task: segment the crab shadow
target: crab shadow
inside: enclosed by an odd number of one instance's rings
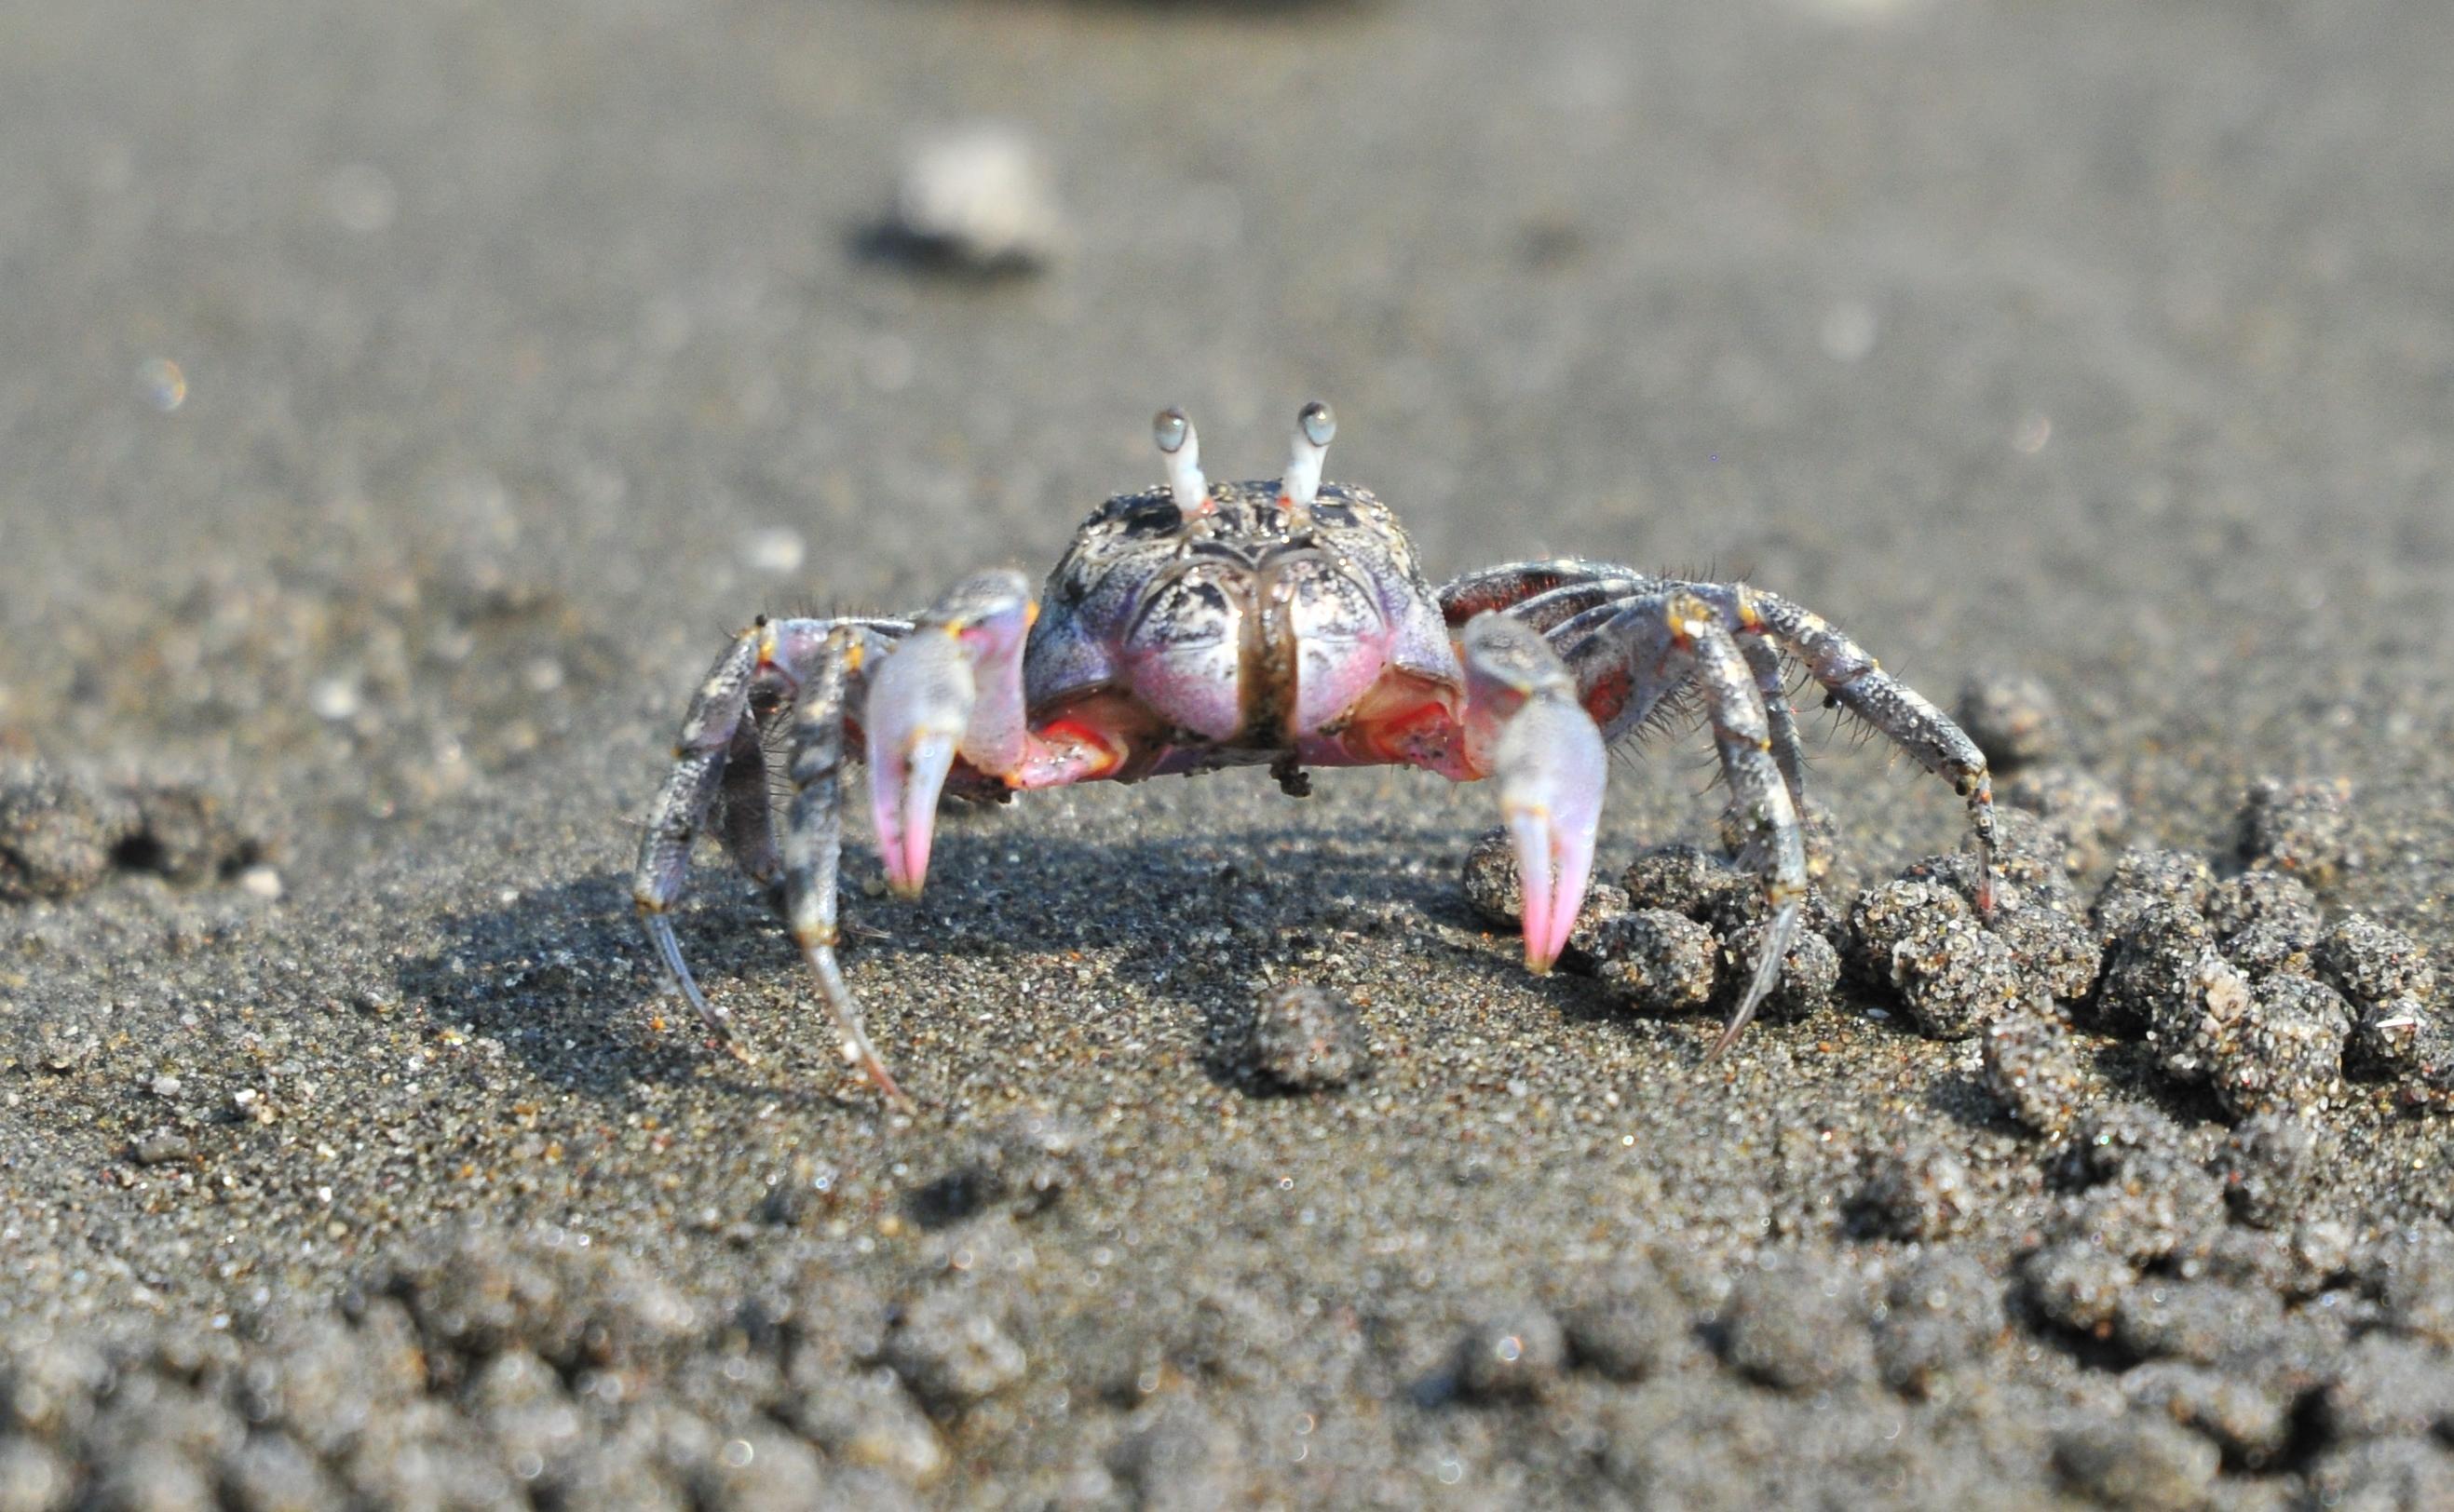
[[[1165,1011],[1198,1015],[1202,1071],[1217,1084],[1255,1091],[1243,1047],[1269,970],[1338,988],[1338,968],[1318,965],[1322,955],[1369,951],[1416,958],[1425,968],[1528,983],[1514,948],[1489,945],[1490,928],[1460,897],[1455,868],[1470,836],[1443,829],[1263,827],[1187,838],[1093,843],[969,823],[940,836],[924,899],[907,903],[883,895],[866,852],[847,854],[844,958],[856,974],[864,959],[904,961],[919,981],[952,977],[931,963],[1013,969],[1015,1001],[999,1008],[1056,1020],[1071,1008],[1039,982],[1096,959],[1103,985]],[[665,992],[640,936],[625,876],[608,870],[529,891],[504,905],[445,917],[443,945],[397,968],[399,993],[436,1021],[497,1042],[543,1083],[567,1090],[617,1099],[642,1084],[693,1083],[763,1099],[796,1095],[778,1088],[837,1080],[779,1075],[774,1064],[736,1065],[700,1031],[687,1008]],[[806,1001],[797,955],[773,907],[757,890],[709,856],[674,921],[687,957],[706,991],[753,1020],[764,1015],[741,994],[782,987]],[[791,1039],[791,1064],[825,1064],[834,1048],[814,1003],[793,1027],[753,1022],[749,1037],[769,1056]],[[1568,1017],[1606,1014],[1594,985],[1552,979],[1538,986]]]

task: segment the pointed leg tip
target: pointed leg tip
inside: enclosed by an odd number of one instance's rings
[[[881,1063],[872,1060],[862,1066],[864,1073],[894,1110],[904,1115],[915,1115],[919,1109],[913,1100],[906,1094]]]

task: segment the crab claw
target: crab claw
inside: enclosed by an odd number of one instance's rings
[[[916,897],[923,886],[930,855],[936,803],[958,754],[980,771],[1001,776],[1013,771],[1023,758],[1027,738],[1020,663],[1025,634],[1036,614],[1024,579],[1012,571],[992,571],[968,579],[921,618],[878,666],[871,681],[863,714],[874,818],[890,887],[900,897]]]
[[[1524,943],[1529,970],[1545,973],[1562,950],[1580,910],[1590,874],[1607,769],[1606,749],[1599,730],[1576,697],[1576,686],[1565,666],[1538,632],[1519,622],[1489,612],[1470,622],[1460,637],[1468,686],[1467,735],[1470,754],[1497,780],[1502,814],[1513,843],[1522,886]]]

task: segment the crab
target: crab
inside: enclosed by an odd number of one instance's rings
[[[1433,588],[1393,508],[1360,487],[1322,480],[1336,422],[1325,404],[1300,409],[1290,461],[1278,479],[1213,483],[1202,473],[1196,429],[1179,408],[1160,410],[1154,425],[1164,486],[1112,497],[1082,524],[1036,601],[1020,572],[981,571],[913,617],[758,618],[722,651],[688,707],[669,772],[648,811],[633,895],[664,976],[717,1040],[745,1060],[729,1010],[700,991],[671,926],[697,834],[711,826],[734,863],[774,898],[841,1035],[844,1052],[898,1109],[912,1107],[869,1039],[836,957],[846,765],[865,761],[872,815],[888,886],[907,899],[921,892],[942,796],[1003,801],[1018,791],[1264,765],[1290,795],[1308,792],[1308,769],[1398,764],[1461,782],[1492,780],[1521,879],[1524,961],[1539,975],[1560,956],[1588,890],[1611,747],[1664,710],[1694,704],[1713,731],[1744,865],[1759,878],[1768,920],[1759,962],[1711,1053],[1726,1051],[1777,983],[1810,885],[1803,836],[1804,764],[1789,689],[1790,665],[1966,799],[1981,909],[1991,909],[1995,824],[1986,759],[1953,721],[1816,613],[1748,584],[1681,581],[1591,560],[1525,561],[1471,571]],[[770,793],[790,793],[779,833]]]

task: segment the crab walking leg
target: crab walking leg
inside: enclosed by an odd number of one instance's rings
[[[737,724],[725,756],[713,816],[718,838],[737,867],[764,888],[773,888],[780,879],[782,865],[776,846],[762,718],[755,704]]]
[[[686,885],[693,843],[721,802],[719,835],[741,869],[771,887],[780,868],[772,827],[761,725],[768,712],[794,694],[832,630],[846,627],[872,638],[891,638],[909,629],[907,621],[855,616],[837,620],[758,620],[721,652],[691,703],[676,742],[674,764],[651,806],[632,889],[644,929],[669,985],[688,1002],[710,1030],[731,1044],[731,1016],[702,994],[680,952],[668,914]]]
[[[765,622],[756,678],[749,693],[747,714],[736,727],[727,757],[714,812],[715,832],[736,867],[776,897],[784,866],[777,846],[773,803],[775,787],[769,761],[769,750],[789,751],[789,737],[772,737],[791,724],[798,687],[815,668],[831,636],[839,630],[851,632],[860,648],[879,655],[911,627],[909,621],[875,616],[844,616],[825,619],[783,618]]]
[[[1776,595],[1740,586],[1735,591],[1738,618],[1759,625],[1802,661],[1830,699],[1857,713],[1915,757],[1928,770],[1950,781],[1968,805],[1972,838],[1979,861],[1978,904],[1981,912],[1992,909],[1996,832],[1990,775],[1984,755],[1960,727],[1925,698],[1881,670],[1874,658],[1819,615]]]
[[[1607,576],[1641,576],[1626,569],[1570,558],[1538,562],[1516,562],[1463,573],[1438,588],[1438,599],[1447,625],[1458,628],[1479,613],[1512,609],[1529,600],[1562,588],[1587,587]]]
[[[1740,1004],[1708,1054],[1717,1058],[1736,1041],[1778,981],[1809,887],[1802,832],[1787,782],[1775,759],[1773,726],[1746,658],[1714,607],[1693,594],[1673,596],[1664,608],[1674,644],[1690,654],[1732,797],[1732,809],[1748,836],[1741,858],[1760,870],[1770,915],[1760,958]]]
[[[1788,788],[1792,805],[1803,822],[1805,815],[1804,762],[1802,746],[1787,686],[1786,672],[1777,649],[1759,636],[1748,636],[1739,646],[1750,668],[1765,712],[1775,760]]]
[[[719,657],[692,701],[676,741],[674,764],[651,806],[633,884],[634,904],[669,984],[691,1005],[710,1029],[730,1040],[730,1014],[705,998],[683,960],[668,914],[686,884],[692,845],[716,796],[730,751],[734,746],[757,676],[767,627],[762,623],[744,631]]]
[[[821,995],[834,1017],[849,1059],[855,1061],[892,1104],[908,1112],[913,1105],[888,1071],[865,1031],[861,1014],[835,959],[841,841],[848,681],[869,651],[855,629],[841,627],[831,633],[795,711],[789,766],[793,793],[783,848],[785,909],[789,930],[817,980]]]
[[[900,897],[916,897],[925,882],[938,798],[956,755],[983,773],[1005,778],[1020,769],[1029,748],[1021,664],[1024,638],[1036,610],[1018,573],[999,569],[967,579],[921,618],[872,677],[864,712],[874,817],[889,885]]]
[[[1459,641],[1467,685],[1465,729],[1470,761],[1497,780],[1503,819],[1511,835],[1522,885],[1524,945],[1529,970],[1545,974],[1562,949],[1584,902],[1607,773],[1607,757],[1600,731],[1578,701],[1575,679],[1538,631],[1498,613],[1484,613],[1467,624]]]
[[[1510,617],[1548,635],[1553,630],[1604,605],[1620,604],[1659,591],[1660,583],[1635,573],[1614,571],[1610,574],[1543,591],[1512,605],[1504,610]]]

